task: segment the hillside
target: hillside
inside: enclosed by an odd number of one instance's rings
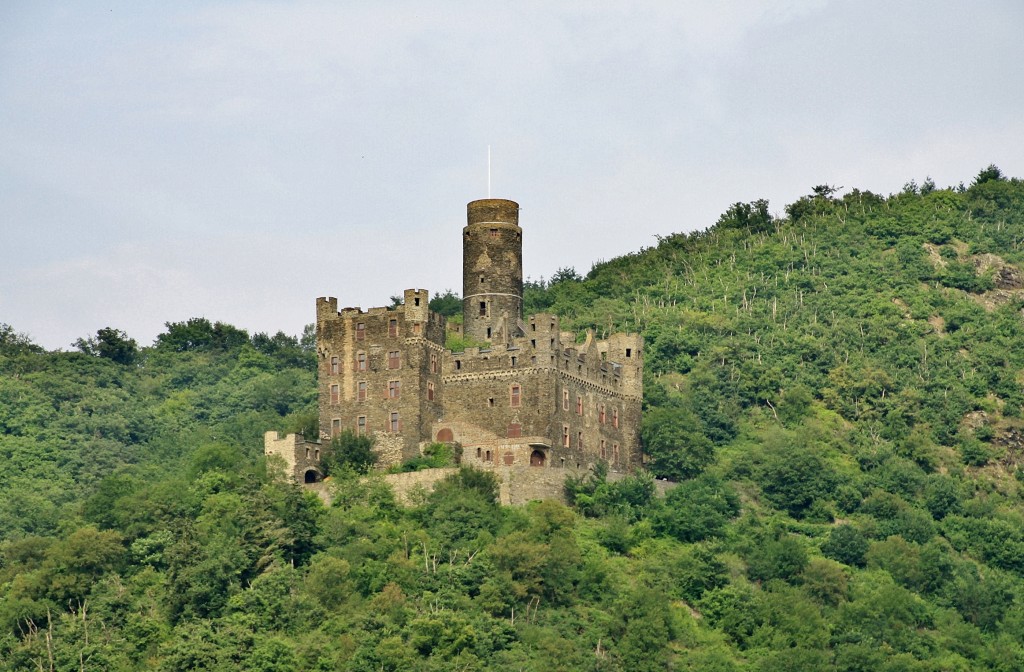
[[[681,481],[664,500],[653,497],[651,474],[607,484],[601,475],[567,485],[574,504],[500,508],[489,476],[465,471],[409,510],[399,507],[384,484],[339,469],[334,507],[268,476],[259,438],[265,429],[296,431],[315,418],[315,370],[310,339],[247,333],[201,319],[171,324],[152,346],[142,348],[113,328],[79,342],[79,353],[45,352],[7,325],[0,325],[0,670],[72,669],[419,670],[1018,670],[1024,666],[1024,186],[990,166],[967,187],[940,190],[928,180],[889,197],[820,186],[773,218],[766,202],[737,203],[706,231],[666,236],[653,248],[596,265],[584,278],[567,268],[527,287],[526,311],[557,311],[572,328],[641,331],[646,341],[644,442],[653,476]]]

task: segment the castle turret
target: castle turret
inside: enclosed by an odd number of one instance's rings
[[[464,334],[469,337],[488,342],[500,340],[506,343],[519,334],[522,318],[523,290],[522,267],[522,231],[518,224],[519,205],[513,201],[501,199],[485,199],[470,202],[467,207],[467,225],[463,231],[463,300]]]

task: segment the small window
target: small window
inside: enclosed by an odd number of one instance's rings
[[[390,337],[394,337],[398,335],[398,323],[397,319],[390,319],[388,329],[389,330],[388,334]]]
[[[583,414],[583,397],[577,394],[576,399],[576,414],[582,416]]]
[[[612,413],[612,423],[613,427],[618,428],[619,426],[619,413],[617,408],[613,408]]]
[[[391,399],[396,399],[400,398],[401,382],[400,380],[393,380],[388,382],[388,397]]]
[[[562,439],[562,443],[563,447],[568,448],[570,447],[570,438],[569,429],[568,425],[563,425]]]
[[[583,441],[583,435],[582,431],[578,431],[580,432],[577,432],[577,449],[582,451],[584,446]]]
[[[479,279],[481,285],[485,283],[485,278],[482,274],[481,276],[480,274]]]
[[[356,328],[355,332],[357,341],[361,341],[365,339],[365,323],[361,322],[356,323]]]
[[[479,315],[482,316],[486,316],[487,312],[487,305],[486,301],[480,301],[479,304]]]
[[[510,360],[511,362],[511,366],[514,367],[516,366],[517,362],[517,357],[515,356],[511,356]]]
[[[476,450],[476,456],[477,458],[481,458],[482,456],[482,449],[481,447],[477,447]]]
[[[315,449],[314,454],[314,459],[318,461],[320,460],[320,451],[319,449]]]
[[[492,461],[492,453],[489,449],[485,454],[485,459],[488,463]]]
[[[536,331],[536,323],[531,323],[531,331]]]
[[[530,344],[531,342],[531,347],[536,348],[536,339],[531,339]]]
[[[330,404],[338,404],[340,399],[339,390],[339,386],[336,384],[330,386]]]
[[[364,381],[359,381],[357,385],[357,401],[365,401],[367,396],[367,383]]]
[[[605,424],[606,420],[606,411],[605,404],[601,403],[599,406],[599,424]]]
[[[358,435],[366,435],[367,423],[366,416],[358,416],[357,421],[356,430]]]
[[[306,447],[305,450],[305,458],[308,460],[310,458],[311,454],[311,449],[308,447]]]
[[[612,462],[616,464],[619,460],[619,444],[614,442],[612,450]]]
[[[418,336],[421,332],[421,326],[419,322],[417,322],[413,324],[413,334]]]
[[[510,388],[510,405],[513,407],[519,407],[521,402],[521,386],[517,384],[513,384]]]
[[[563,389],[562,402],[562,406],[563,410],[568,411],[569,409],[569,392],[567,389]]]
[[[493,398],[488,398],[487,403],[488,407],[492,407],[492,409],[495,405],[495,399]]]
[[[455,360],[455,366],[456,370],[460,370],[461,368],[461,360]]]
[[[492,338],[492,329],[491,327],[487,327],[486,332],[486,336],[487,340]]]
[[[420,306],[420,299],[421,298],[417,297],[415,298],[414,299],[414,305],[416,306]]]
[[[341,420],[337,418],[332,420],[332,437],[335,437],[339,435],[341,431]]]
[[[427,397],[428,401],[434,401],[434,390],[435,390],[433,382],[427,382]]]
[[[388,369],[400,369],[400,351],[390,351],[388,354]]]
[[[330,370],[331,374],[336,375],[339,373],[339,358],[336,356],[332,356],[331,359]]]
[[[625,352],[625,356],[628,358],[632,357],[631,356],[631,352],[632,352],[631,348],[626,348]]]
[[[367,371],[367,354],[361,351],[356,354],[356,371]]]
[[[606,440],[601,438],[600,443],[600,456],[602,460],[607,459],[606,446]]]
[[[397,433],[400,431],[400,427],[399,412],[392,412],[390,415],[390,431],[393,433]]]
[[[489,234],[491,238],[498,238],[500,237],[499,230],[496,228],[492,228],[489,230]]]
[[[431,353],[429,358],[430,364],[430,373],[438,373],[438,355],[435,353]]]

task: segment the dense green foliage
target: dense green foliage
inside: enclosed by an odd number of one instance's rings
[[[515,509],[497,506],[497,482],[488,474],[462,469],[410,508],[399,507],[382,481],[355,475],[369,465],[370,447],[347,436],[328,448],[334,506],[270,476],[260,454],[264,429],[315,431],[314,364],[310,339],[247,333],[203,318],[169,324],[154,346],[142,348],[116,328],[76,342],[79,352],[46,352],[10,327],[0,324],[0,669],[345,670],[1014,670],[1024,668],[1024,420],[1024,253],[1024,184],[989,166],[967,188],[939,189],[929,180],[889,197],[821,185],[773,219],[765,201],[734,205],[707,231],[663,237],[654,248],[599,264],[584,278],[570,268],[526,287],[527,310],[558,312],[568,327],[639,331],[645,336],[645,417],[642,432],[653,473],[613,480],[604,465],[565,485],[570,507],[548,502]],[[435,448],[407,469],[449,464],[455,456]],[[663,497],[657,496],[655,476],[681,481]],[[457,311],[458,298],[448,292],[443,305]]]

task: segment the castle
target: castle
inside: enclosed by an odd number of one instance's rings
[[[489,198],[469,203],[463,235],[463,323],[449,327],[445,317],[429,310],[429,293],[423,289],[405,289],[403,303],[393,307],[339,309],[336,297],[318,298],[316,329],[318,365],[320,441],[327,441],[345,430],[373,437],[378,467],[385,468],[418,456],[433,441],[461,444],[461,465],[539,475],[542,469],[586,469],[602,459],[612,472],[628,472],[642,465],[639,435],[642,396],[643,342],[638,334],[615,334],[598,341],[590,331],[579,345],[574,334],[562,331],[557,315],[542,313],[523,318],[522,232],[517,202]],[[320,443],[268,431],[265,441],[266,453],[280,455],[298,482],[312,483],[321,480]],[[479,346],[457,351],[445,348],[450,330]]]

